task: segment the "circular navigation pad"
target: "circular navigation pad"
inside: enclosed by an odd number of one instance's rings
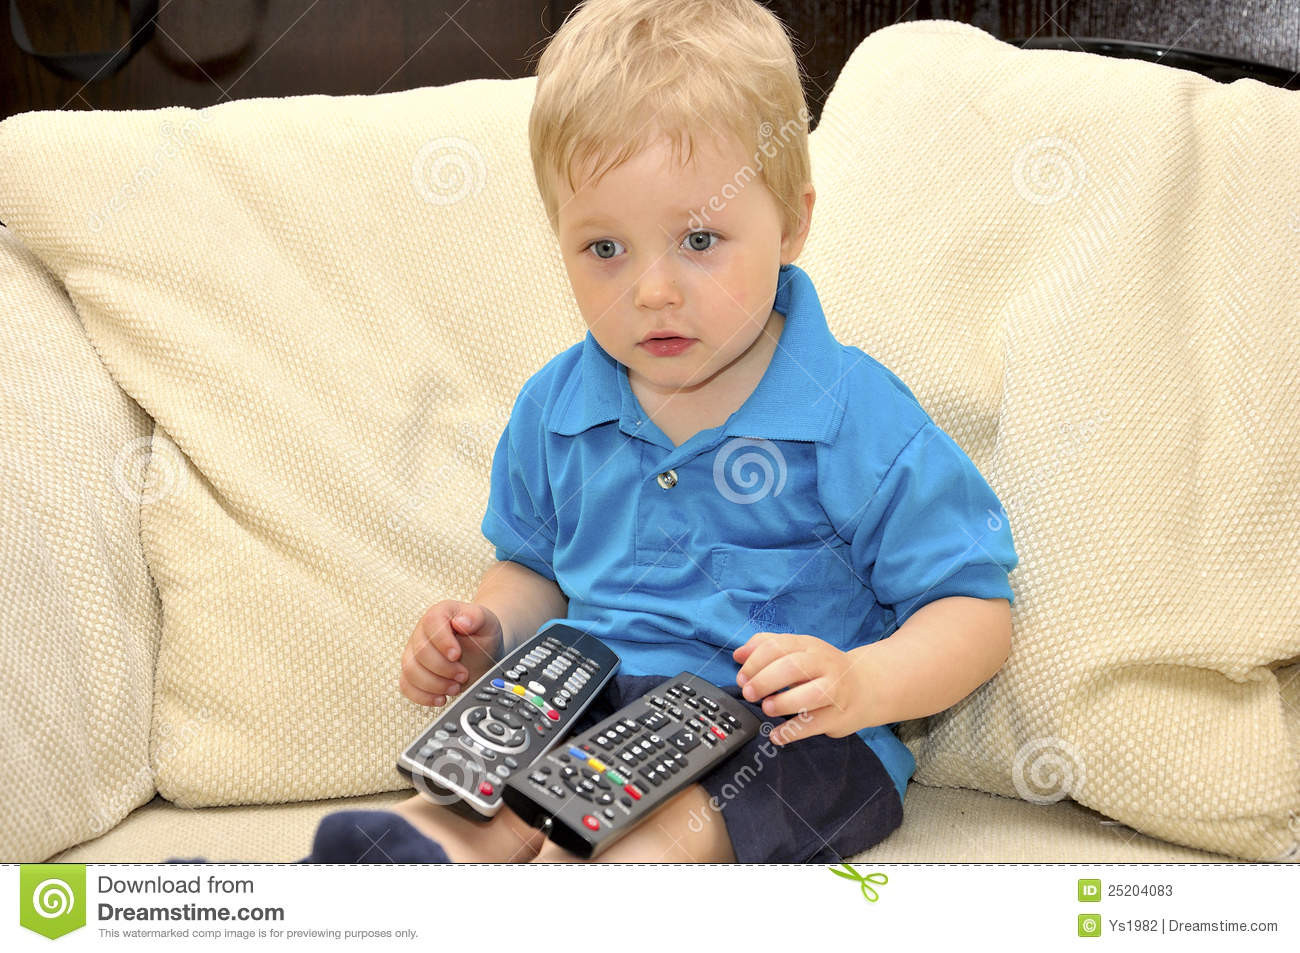
[[[524,718],[494,702],[469,709],[463,714],[461,722],[467,736],[488,748],[505,753],[516,753],[528,746],[528,737]]]

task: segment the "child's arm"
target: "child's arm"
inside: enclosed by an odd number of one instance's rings
[[[953,596],[935,600],[913,613],[896,632],[884,639],[845,652],[810,634],[758,633],[732,654],[742,665],[737,681],[752,702],[773,694],[762,705],[765,714],[792,716],[770,737],[778,743],[821,733],[840,738],[866,727],[926,716],[945,710],[974,691],[996,673],[1009,655],[1011,632],[1009,601]]]
[[[507,561],[499,561],[485,572],[473,601],[483,605],[495,612],[500,622],[503,638],[502,657],[534,635],[543,623],[552,618],[563,618],[567,616],[568,600],[555,582],[518,563]]]

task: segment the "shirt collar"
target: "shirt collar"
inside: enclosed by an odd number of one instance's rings
[[[792,263],[781,266],[773,308],[786,316],[781,337],[762,379],[746,401],[722,426],[720,436],[733,435],[775,440],[831,441],[838,429],[844,409],[840,383],[841,345],[830,333],[817,293],[808,274]],[[568,381],[548,418],[548,430],[563,435],[574,435],[596,424],[619,420],[625,433],[638,433],[637,418],[644,414],[628,383],[626,368],[604,352],[589,330],[583,343],[577,379]]]

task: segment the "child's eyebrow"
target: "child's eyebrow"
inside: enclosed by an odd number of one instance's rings
[[[592,214],[572,224],[571,228],[578,229],[590,226],[617,225],[616,220],[604,215]],[[689,206],[674,210],[671,214],[679,218],[688,218],[698,213],[701,206]]]

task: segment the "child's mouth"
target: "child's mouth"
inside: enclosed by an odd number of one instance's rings
[[[695,339],[676,337],[669,337],[665,338],[654,338],[643,341],[640,345],[654,356],[674,356],[681,353],[694,343]]]

